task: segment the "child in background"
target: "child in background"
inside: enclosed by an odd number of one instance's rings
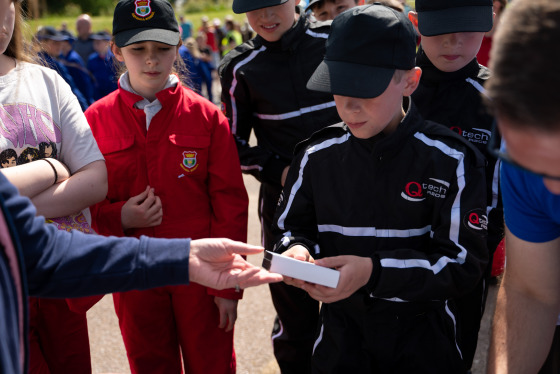
[[[198,47],[200,54],[201,65],[203,73],[203,87],[205,90],[205,96],[209,101],[214,102],[213,89],[213,83],[216,67],[213,62],[213,57],[211,48],[206,44],[206,33],[198,32],[195,41]]]
[[[20,175],[16,186],[21,194],[30,198],[37,210],[37,214],[45,217],[61,230],[75,229],[92,234],[89,206],[103,200],[107,190],[107,177],[105,163],[78,102],[67,83],[54,70],[32,63],[33,57],[26,54],[29,49],[25,44],[21,26],[23,22],[20,1],[6,1],[8,16],[2,21],[8,37],[0,39],[0,129],[0,157],[5,175]],[[29,363],[29,373],[92,373],[86,315],[87,309],[96,302],[99,298],[63,299],[40,298],[30,297],[29,302],[29,348],[31,352]],[[34,267],[35,263],[27,263],[30,269]]]
[[[177,51],[181,43],[179,29],[171,4],[166,0],[152,0],[144,7],[137,7],[134,0],[121,0],[114,10],[112,51],[116,59],[125,65],[127,72],[120,77],[118,90],[95,102],[85,114],[107,162],[109,189],[105,200],[91,208],[95,227],[101,234],[120,236],[178,238],[224,237],[242,241],[246,241],[248,199],[243,182],[234,142],[226,119],[216,106],[184,86],[172,72],[175,64],[181,61]],[[142,291],[131,291],[114,295],[115,306],[132,373],[234,373],[236,365],[233,344],[233,329],[237,316],[237,303],[243,294],[233,289],[218,291],[192,283],[187,286],[171,286]]]
[[[91,35],[90,37],[93,41],[93,45],[95,52],[90,55],[87,64],[87,68],[95,78],[94,93],[94,99],[97,100],[105,96],[114,91],[118,88],[117,83],[117,75],[114,57],[110,49],[110,45],[111,35],[105,31],[100,31]]]
[[[337,109],[344,122],[319,131],[298,147],[280,199],[274,222],[283,235],[274,250],[294,258],[339,270],[340,278],[337,288],[324,287],[285,277],[286,282],[300,287],[321,302],[321,323],[313,353],[313,373],[465,373],[455,333],[454,299],[473,288],[482,275],[488,259],[485,244],[485,185],[483,157],[469,142],[439,124],[423,120],[410,97],[420,81],[421,70],[415,66],[416,36],[413,26],[403,13],[382,5],[374,4],[354,8],[334,18],[324,60],[308,82],[308,88],[334,94]]]
[[[202,65],[201,55],[196,42],[194,38],[190,37],[183,42],[186,43],[180,46],[178,52],[184,63],[185,67],[185,71],[181,72],[188,77],[189,87],[198,94],[201,94],[202,86],[205,76],[204,77],[205,72]]]
[[[339,14],[346,10],[351,8],[357,6],[359,0],[311,0],[305,10],[309,12],[310,11],[315,18],[319,21],[323,21],[332,20]]]
[[[62,43],[67,37],[53,27],[49,26],[42,27],[36,34],[35,38],[38,43],[39,50],[37,54],[37,62],[45,65],[56,71],[70,86],[72,91],[77,98],[82,109],[84,111],[88,108],[89,104],[87,100],[78,87],[67,69],[58,59],[62,50]]]
[[[61,48],[60,61],[66,68],[73,79],[78,89],[84,97],[89,106],[93,101],[94,84],[90,73],[86,67],[86,61],[83,61],[79,54],[73,49],[73,44],[76,39],[72,33],[68,31],[59,31],[65,38],[61,43]]]
[[[490,74],[489,70],[478,63],[476,57],[485,33],[492,28],[492,0],[416,0],[416,12],[410,12],[409,16],[421,38],[421,43],[417,57],[417,65],[424,71],[418,88],[412,96],[414,101],[423,117],[449,127],[477,147],[487,160],[486,172],[487,194],[488,237],[486,248],[490,261],[484,277],[474,290],[457,301],[459,313],[459,333],[463,355],[467,368],[471,367],[478,340],[478,333],[485,306],[493,254],[504,235],[503,213],[498,180],[499,163],[495,157],[489,154],[488,147],[493,119],[484,106],[482,98],[485,93],[483,87]]]
[[[255,177],[261,182],[259,197],[259,217],[261,221],[263,246],[269,250],[273,249],[274,239],[271,229],[274,214],[289,165],[292,159],[295,145],[322,127],[339,122],[332,95],[326,93],[312,92],[305,87],[306,82],[322,59],[331,23],[319,23],[309,17],[296,15],[296,6],[300,0],[235,0],[232,7],[235,13],[246,13],[250,25],[257,34],[255,38],[233,49],[222,61],[219,70],[222,87],[222,102],[237,144],[242,171]],[[277,314],[272,337],[275,355],[281,370],[286,373],[308,373],[310,369],[310,360],[316,326],[318,321],[318,303],[299,289],[280,283],[270,289]],[[256,134],[257,146],[250,145],[249,140],[252,130]]]

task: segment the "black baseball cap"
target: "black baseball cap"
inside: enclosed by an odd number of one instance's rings
[[[335,95],[363,98],[374,98],[383,93],[389,84],[396,69],[403,70],[409,70],[415,67],[416,43],[416,35],[412,24],[404,14],[393,9],[379,4],[375,4],[351,8],[337,16],[332,22],[330,34],[326,43],[326,55],[307,83],[307,89],[331,93]]]
[[[232,9],[234,13],[239,14],[263,8],[280,5],[285,3],[289,0],[234,0],[233,2]]]
[[[418,14],[418,25],[420,33],[425,36],[432,36],[444,34],[463,32],[486,32],[492,30],[493,20],[493,0],[416,0],[415,7]]]
[[[117,47],[123,47],[135,43],[146,41],[152,41],[159,42],[170,45],[178,45],[180,38],[180,34],[178,24],[171,4],[166,0],[120,0],[116,6],[113,19],[113,36]]]
[[[41,28],[40,29],[36,34],[36,38],[41,41],[47,39],[57,41],[61,41],[68,40],[67,36],[62,33],[51,26],[45,26]]]

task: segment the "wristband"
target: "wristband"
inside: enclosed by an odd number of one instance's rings
[[[54,186],[57,183],[58,179],[58,174],[55,167],[52,163],[52,162],[47,159],[48,158],[43,158],[42,160],[46,161],[51,167],[52,168],[54,172],[55,180],[53,184]]]

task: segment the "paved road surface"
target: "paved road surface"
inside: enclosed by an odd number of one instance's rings
[[[236,324],[235,341],[239,374],[278,374],[279,370],[273,356],[270,335],[275,313],[270,298],[269,291],[267,285],[245,290],[244,298],[239,305],[238,320]],[[88,316],[93,366],[93,373],[130,373],[123,344],[118,326],[118,321],[115,315],[111,296],[106,296],[88,312]],[[490,322],[489,316],[493,313],[496,290],[496,285],[490,288],[489,300],[479,339],[479,345],[473,368],[473,374],[483,374],[486,360],[486,352],[488,345],[488,334]],[[260,244],[260,227],[257,216],[258,183],[251,177],[244,177],[246,185],[250,198],[249,243]],[[263,257],[259,256],[250,256],[250,261],[256,264],[260,264]]]

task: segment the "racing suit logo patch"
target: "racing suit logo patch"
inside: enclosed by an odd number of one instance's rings
[[[197,160],[197,152],[193,151],[185,151],[181,154],[183,155],[183,159],[181,164],[181,168],[187,172],[190,173],[194,172],[198,167]]]
[[[484,211],[481,209],[475,209],[466,213],[463,219],[463,224],[468,228],[475,231],[479,232],[483,232],[487,230],[488,218]]]
[[[445,199],[447,195],[448,190],[450,186],[449,182],[439,179],[433,178],[429,178],[428,181],[420,183],[418,182],[412,181],[406,184],[404,191],[401,192],[401,196],[406,200],[414,202],[419,202],[424,200],[428,197]]]
[[[401,196],[405,199],[410,201],[417,202],[425,200],[425,198],[423,194],[422,186],[420,183],[416,182],[410,182],[405,185],[405,190],[401,192]]]
[[[477,128],[473,128],[470,130],[464,130],[457,126],[450,127],[450,129],[456,132],[467,140],[473,143],[487,144],[491,136],[491,131],[485,129]]]

